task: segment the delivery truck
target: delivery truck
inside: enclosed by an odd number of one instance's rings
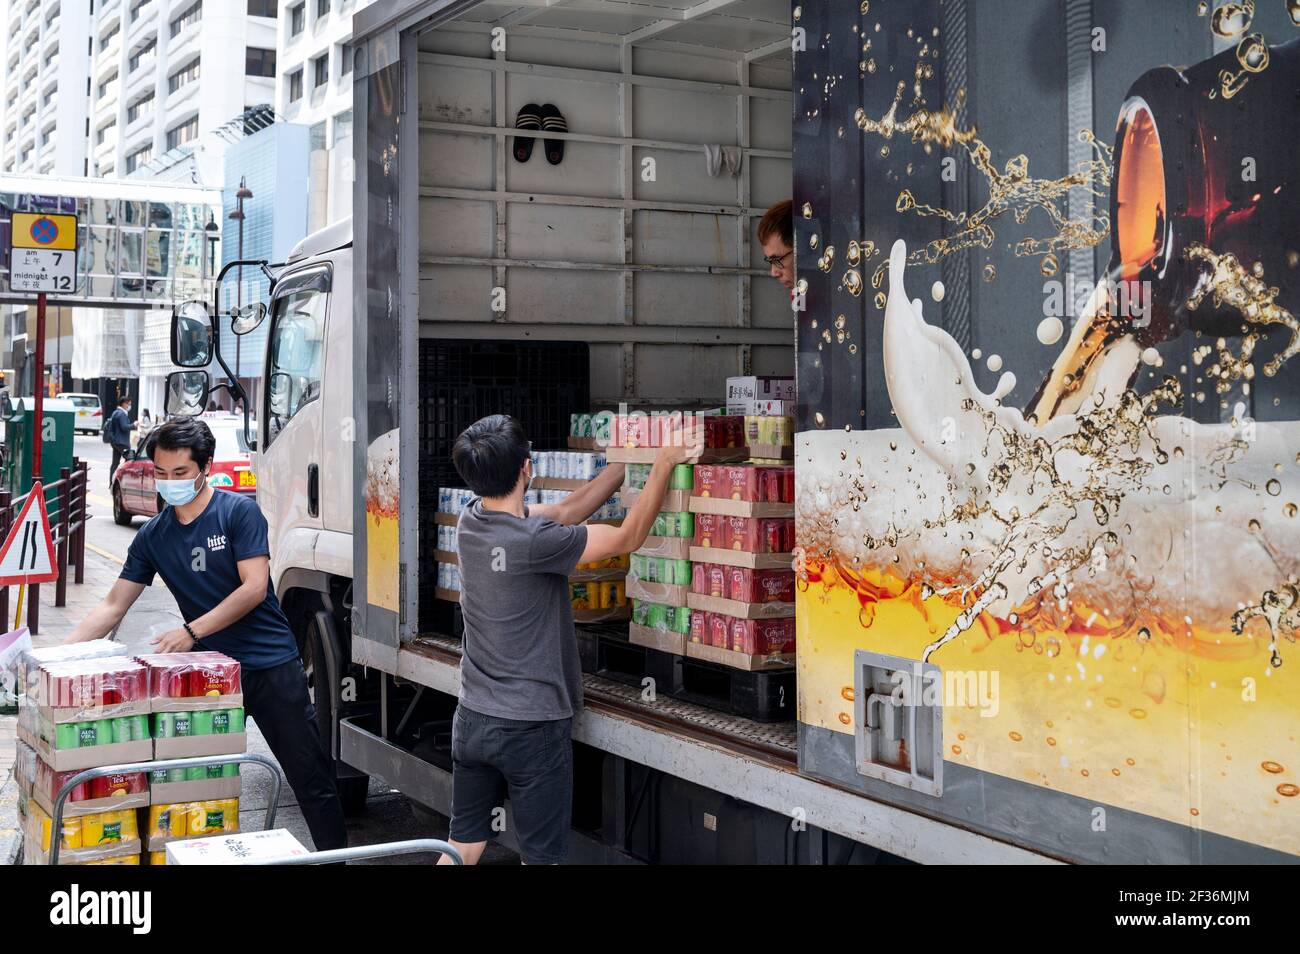
[[[520,416],[536,449],[568,447],[570,415],[629,408],[716,408],[729,376],[796,378],[796,667],[760,714],[725,695],[757,684],[725,673],[687,688],[681,663],[618,641],[617,627],[579,625],[587,705],[575,722],[574,860],[613,862],[1198,862],[1295,860],[1297,796],[1294,484],[1294,257],[1280,229],[1294,226],[1294,111],[1273,108],[1295,88],[1296,48],[1266,11],[1241,36],[1174,1],[1142,4],[884,3],[670,0],[391,0],[355,14],[353,217],[305,238],[274,274],[265,304],[184,303],[175,316],[170,411],[203,408],[223,336],[270,322],[254,445],[258,501],[270,524],[273,582],[302,645],[321,725],[349,810],[361,810],[371,775],[439,814],[450,813],[449,727],[458,689],[460,624],[441,549],[452,440],[476,416],[497,411]],[[768,205],[793,197],[798,281],[790,294],[768,275],[754,227]],[[533,111],[552,122],[523,136],[515,123]]]

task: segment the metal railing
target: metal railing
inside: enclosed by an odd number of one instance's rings
[[[48,503],[52,491],[57,510],[51,513],[51,532],[56,552],[56,563],[59,573],[55,586],[55,607],[65,607],[69,565],[75,565],[74,583],[81,584],[84,580],[86,537],[86,523],[88,519],[88,463],[74,456],[72,467],[61,468],[59,479],[44,487]],[[30,493],[14,497],[9,490],[0,490],[0,540],[5,538]],[[39,625],[39,584],[33,584],[28,595],[28,626],[32,634],[37,634]],[[9,611],[9,587],[0,587],[0,620],[7,620]]]

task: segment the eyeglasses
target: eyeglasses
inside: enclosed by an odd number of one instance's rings
[[[792,250],[778,256],[764,256],[763,261],[768,265],[772,267],[780,266],[786,258],[793,254],[793,250]]]

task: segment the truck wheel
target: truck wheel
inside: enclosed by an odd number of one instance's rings
[[[114,484],[112,492],[113,512],[114,520],[117,525],[124,526],[131,526],[133,514],[125,510],[121,498],[120,484]]]
[[[335,716],[332,692],[328,692],[328,675],[330,668],[327,662],[325,641],[333,635],[326,633],[317,615],[313,614],[307,624],[308,638],[304,641],[303,662],[313,699],[319,735],[327,750],[331,749],[331,741]],[[359,815],[364,811],[368,794],[369,776],[356,776],[345,768],[342,775],[340,762],[333,760],[336,785],[345,816],[352,817]]]

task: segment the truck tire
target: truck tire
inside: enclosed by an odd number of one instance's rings
[[[332,740],[335,719],[333,694],[327,690],[328,682],[326,675],[332,668],[328,662],[326,641],[334,636],[321,622],[322,610],[305,616],[307,637],[304,642],[303,663],[312,693],[318,731],[323,745],[331,756]],[[369,776],[357,775],[334,759],[333,764],[336,785],[345,816],[354,817],[364,812],[369,786]],[[341,650],[334,658],[342,658]]]
[[[112,491],[113,515],[115,523],[120,526],[130,526],[132,522],[133,514],[125,510],[121,498],[120,484],[114,483]]]

